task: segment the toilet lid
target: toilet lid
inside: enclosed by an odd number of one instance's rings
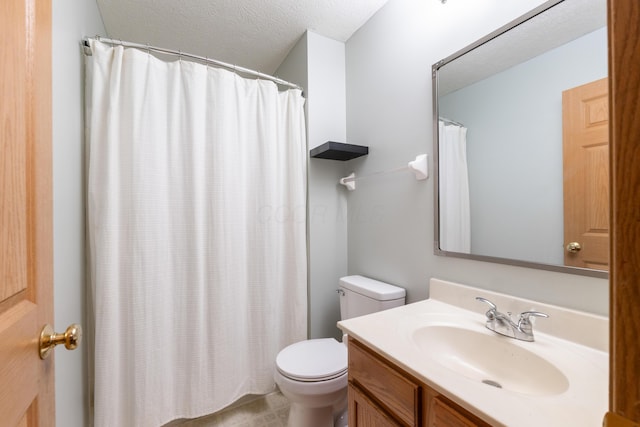
[[[299,342],[291,345],[280,351],[276,359],[276,365],[279,371],[285,376],[298,381],[318,381],[331,379],[339,376],[343,374],[347,371],[347,350],[345,345],[332,338],[327,338],[323,339],[315,339]]]

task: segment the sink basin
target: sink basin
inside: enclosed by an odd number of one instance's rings
[[[565,375],[555,366],[543,358],[515,343],[510,338],[494,335],[488,331],[478,331],[455,326],[433,325],[420,328],[413,332],[412,341],[429,357],[444,367],[468,378],[495,387],[531,396],[545,396],[561,394],[568,389],[569,383]]]

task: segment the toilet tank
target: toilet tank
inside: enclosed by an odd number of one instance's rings
[[[404,305],[406,293],[405,289],[396,286],[359,275],[342,277],[339,281],[340,306],[341,320],[344,320],[380,311],[399,306]]]

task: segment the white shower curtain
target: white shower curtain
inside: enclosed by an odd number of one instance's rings
[[[95,426],[160,426],[174,419],[197,417],[217,411],[246,394],[264,394],[273,390],[276,353],[287,344],[306,338],[306,150],[303,99],[299,90],[278,91],[273,82],[241,78],[237,74],[186,61],[164,62],[143,51],[113,47],[92,40],[88,68],[88,229],[90,244],[90,268],[95,320]]]
[[[467,162],[466,137],[467,129],[461,126],[445,124],[441,119],[439,125],[439,212],[440,234],[440,248],[447,251],[463,253],[471,253],[469,185]]]

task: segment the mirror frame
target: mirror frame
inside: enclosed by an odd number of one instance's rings
[[[447,251],[440,248],[440,220],[439,213],[440,209],[439,196],[439,129],[438,122],[439,118],[438,97],[438,72],[440,68],[467,53],[483,45],[562,2],[565,0],[550,0],[542,4],[464,48],[437,62],[432,67],[433,128],[434,176],[434,254],[440,256],[467,259],[536,269],[608,279],[610,275],[608,271],[561,265],[547,264],[529,261],[481,255]]]

